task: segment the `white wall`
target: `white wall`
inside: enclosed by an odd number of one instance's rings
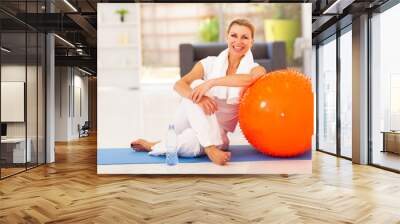
[[[56,67],[55,114],[55,121],[56,125],[55,130],[55,141],[68,141],[79,138],[78,128],[78,124],[83,125],[88,119],[88,78],[84,76],[80,71],[75,68],[67,67]],[[82,112],[80,113],[78,105],[82,105]]]
[[[69,137],[68,134],[68,128],[69,107],[69,94],[68,96],[69,88],[69,84],[71,83],[70,78],[70,69],[66,67],[56,67],[55,70],[55,141],[68,141]]]
[[[77,75],[75,69],[74,82],[74,106],[72,116],[71,134],[73,138],[77,138],[79,137],[78,128],[78,124],[83,125],[85,121],[88,121],[88,77],[83,77],[79,74]],[[80,90],[80,93],[78,93],[78,90]]]
[[[99,88],[107,86],[127,88],[139,88],[140,79],[139,81],[140,69],[142,64],[141,43],[141,36],[140,32],[141,28],[140,19],[140,11],[139,4],[123,3],[102,3],[97,5],[98,13],[98,18],[97,28],[98,32],[97,45],[97,70],[98,84]],[[127,9],[129,12],[123,23],[121,22],[119,16],[114,12],[120,9]]]

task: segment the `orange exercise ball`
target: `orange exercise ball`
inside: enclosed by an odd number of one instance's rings
[[[240,101],[239,108],[239,125],[248,141],[251,144],[258,150],[263,153],[271,156],[282,157],[289,157],[299,155],[311,149],[311,145],[313,132],[313,94],[310,78],[294,70],[277,70],[262,76],[249,87],[244,93]]]

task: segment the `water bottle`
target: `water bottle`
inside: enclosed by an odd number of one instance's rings
[[[174,125],[169,125],[167,133],[166,142],[166,164],[171,166],[174,165],[178,164],[177,145],[177,136],[175,130]]]

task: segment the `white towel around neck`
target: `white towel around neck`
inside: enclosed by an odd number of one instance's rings
[[[226,99],[226,104],[235,104],[239,103],[239,99],[240,87],[236,87],[214,86],[210,91],[211,95],[220,99]],[[221,77],[226,76],[228,65],[228,49],[223,50],[213,61],[212,68],[209,74],[206,74],[207,79],[212,79]],[[235,74],[250,74],[252,68],[253,68],[259,65],[254,62],[253,56],[251,50],[248,50],[247,52],[241,60],[239,65]]]

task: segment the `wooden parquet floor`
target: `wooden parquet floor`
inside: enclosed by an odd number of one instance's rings
[[[318,152],[314,153],[313,164],[313,175],[230,175],[140,176],[132,175],[100,176],[96,174],[96,138],[90,137],[74,142],[56,145],[56,163],[39,167],[21,174],[0,181],[0,223],[212,223],[374,223],[400,223],[400,175],[372,167],[355,165],[348,161]]]
[[[14,174],[20,172],[25,171],[25,167],[21,168],[23,167],[19,168],[20,167],[16,168],[9,167],[5,168],[3,168],[5,167],[1,168],[1,173],[2,177],[6,177]]]

